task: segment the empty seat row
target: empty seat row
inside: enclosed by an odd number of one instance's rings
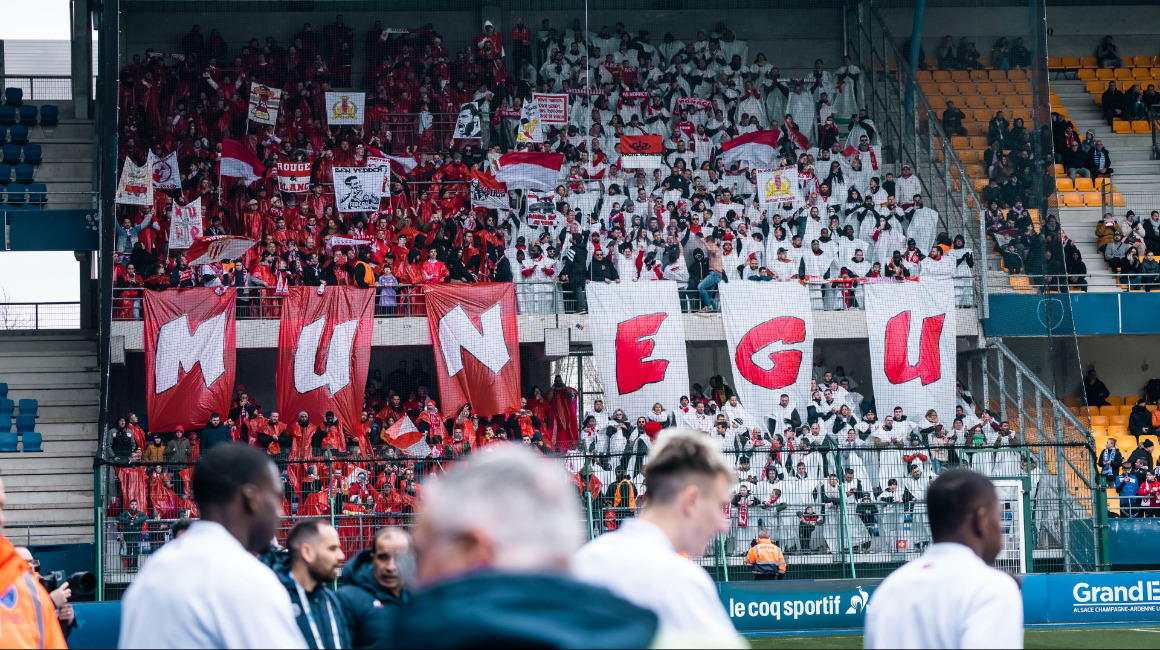
[[[1120,82],[1147,82],[1153,80],[1160,80],[1160,67],[1153,68],[1147,67],[1137,67],[1135,68],[1105,68],[1092,70],[1088,69],[1080,70],[1077,74],[1077,79],[1090,82],[1106,82],[1114,80]]]
[[[922,82],[920,86],[926,94],[959,95],[965,96],[976,95],[995,95],[1032,94],[1033,90],[1030,82],[935,82]]]
[[[8,165],[14,165],[22,162],[32,165],[40,164],[42,161],[42,148],[40,144],[31,143],[20,145],[13,143],[8,143],[0,147],[0,152],[2,152],[2,163]]]
[[[0,185],[6,185],[14,181],[23,184],[29,184],[34,182],[34,172],[35,168],[31,164],[25,163],[21,163],[14,165],[4,163],[0,165]]]
[[[952,71],[936,70],[920,70],[916,76],[919,82],[929,81],[942,82],[966,82],[970,81],[979,82],[983,81],[998,82],[1023,82],[1029,80],[1029,74],[1024,70],[1014,70],[1004,71],[1000,69],[990,70],[956,70]]]
[[[963,96],[959,95],[928,95],[928,100],[932,108],[941,113],[947,101],[952,101],[960,108],[1002,110],[1031,109],[1034,105],[1034,97],[1029,94],[1024,95],[1020,94],[1003,96],[995,95],[984,96],[980,95]]]
[[[20,451],[19,442],[25,452],[42,452],[43,435],[34,431],[39,405],[37,399],[22,399],[17,403],[7,398],[8,388],[7,383],[0,383],[0,453],[12,453]],[[12,416],[18,406],[20,415]],[[15,420],[16,432],[11,431]]]
[[[38,412],[38,400],[34,399],[20,399],[18,403],[13,400],[6,398],[0,398],[0,416],[13,416],[18,408],[21,415],[29,415],[35,417]]]
[[[18,107],[4,105],[0,107],[0,125],[8,126],[17,124],[27,127],[33,126],[39,123],[43,127],[51,127],[57,125],[59,121],[59,108],[53,105],[45,105],[40,107],[39,112],[37,107],[33,105],[25,105]]]
[[[1093,56],[1075,57],[1054,57],[1048,56],[1048,67],[1052,70],[1066,70],[1099,69],[1099,63],[1097,58]],[[1122,57],[1126,64],[1130,62],[1133,67],[1160,67],[1160,55],[1151,56],[1142,55],[1130,57]]]
[[[45,205],[47,201],[47,186],[42,183],[36,183],[24,184],[12,183],[6,186],[0,183],[0,204],[6,201],[7,205],[22,206],[31,209]]]

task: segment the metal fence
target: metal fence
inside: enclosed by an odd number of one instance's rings
[[[73,99],[72,77],[68,75],[20,75],[4,74],[3,79],[3,86],[9,88],[20,88],[23,92],[23,99],[27,101],[49,101],[53,100],[64,101]],[[96,79],[93,78],[93,89],[89,99],[95,99]]]
[[[81,302],[12,302],[10,303],[0,303],[0,330],[60,330],[81,329]]]

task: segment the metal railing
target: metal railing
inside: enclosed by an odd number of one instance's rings
[[[55,100],[64,101],[73,99],[72,75],[21,75],[5,74],[2,79],[4,87],[10,87],[20,88],[23,92],[23,99],[31,101],[46,101]],[[92,93],[90,99],[95,99],[96,81],[94,76]]]
[[[81,329],[81,306],[79,301],[76,302],[18,302],[0,303],[0,330],[62,330]]]

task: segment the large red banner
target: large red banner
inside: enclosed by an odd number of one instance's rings
[[[424,290],[429,326],[435,353],[439,391],[443,413],[453,417],[464,404],[471,404],[474,414],[480,416],[512,413],[520,408],[520,371],[518,323],[514,285],[510,283],[486,283],[469,285],[426,285]]]
[[[314,425],[321,423],[327,411],[333,411],[348,433],[366,443],[360,420],[370,360],[370,352],[373,329],[373,305],[374,289],[342,286],[332,286],[320,293],[316,287],[292,287],[282,304],[278,344],[278,365],[276,375],[277,399],[280,412],[286,421],[295,421],[299,413],[305,411]]]
[[[214,411],[225,417],[229,408],[236,370],[235,319],[236,288],[227,288],[219,295],[211,288],[187,288],[160,292],[144,291],[144,343],[146,363],[146,395],[149,431],[170,432],[179,426],[188,429],[203,428]]]

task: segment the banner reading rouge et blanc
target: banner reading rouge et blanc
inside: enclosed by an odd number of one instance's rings
[[[729,282],[718,285],[722,298],[722,316],[733,373],[734,385],[741,403],[762,412],[779,401],[782,394],[790,395],[790,404],[804,414],[810,399],[809,391],[813,361],[813,322],[808,288],[797,282]]]
[[[875,399],[880,418],[891,413],[899,405],[911,419],[921,419],[928,409],[935,409],[943,422],[954,418],[956,399],[956,333],[955,290],[952,277],[924,277],[914,281],[868,284],[864,286],[866,293],[866,321],[870,351],[870,367]]]
[[[667,408],[690,389],[683,322],[676,283],[671,281],[610,283],[592,283],[587,286],[590,333],[595,361],[600,374],[606,411],[612,412],[619,408],[634,416],[648,412],[657,401]]]
[[[144,343],[146,366],[146,397],[149,428],[153,431],[169,432],[180,426],[187,430],[203,427],[215,412],[226,418],[234,385],[236,364],[235,309],[238,290],[226,287],[220,296],[209,288],[173,289],[161,292],[144,291]]]
[[[428,322],[435,354],[440,403],[443,413],[450,417],[457,415],[463,404],[471,404],[474,416],[488,416],[511,413],[520,409],[520,369],[518,321],[514,285],[510,283],[482,283],[466,285],[449,284],[425,285],[424,292]]]
[[[277,400],[281,416],[288,422],[295,421],[301,411],[307,412],[312,423],[320,423],[328,410],[333,412],[349,433],[362,433],[360,420],[369,366],[373,323],[373,288],[328,286],[320,296],[317,287],[292,287],[282,303],[278,345],[278,363],[276,375]]]

